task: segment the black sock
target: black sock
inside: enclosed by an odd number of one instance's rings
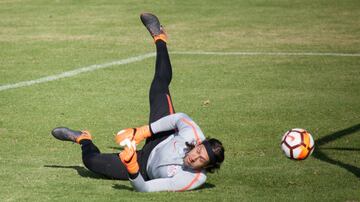
[[[82,152],[82,154],[83,158],[91,154],[98,153],[100,153],[100,150],[93,144],[92,140],[85,139],[80,141]]]

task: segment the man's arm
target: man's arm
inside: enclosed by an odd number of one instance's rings
[[[183,113],[177,113],[175,114],[169,115],[162,118],[157,121],[150,124],[150,127],[153,133],[154,134],[165,131],[174,130],[174,129],[178,130],[178,134],[183,137],[186,141],[193,142],[191,141],[196,140],[197,143],[201,143],[205,138],[205,137],[199,126],[187,115]]]
[[[162,178],[145,181],[140,173],[135,177],[134,175],[134,179],[130,179],[131,185],[132,185],[134,189],[140,192],[148,192],[169,191],[181,191],[192,190],[197,188],[204,184],[206,180],[206,176],[204,173],[200,172],[196,173],[185,172],[181,172],[170,178]]]

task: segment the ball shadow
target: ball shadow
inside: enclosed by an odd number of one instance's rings
[[[340,138],[350,135],[359,131],[360,131],[360,124],[357,124],[347,128],[325,136],[315,141],[316,144],[315,149],[312,155],[316,158],[322,161],[341,167],[355,175],[358,178],[360,178],[360,168],[356,166],[342,162],[343,161],[333,159],[327,155],[325,154],[323,150],[330,150],[328,149],[337,150],[355,152],[360,150],[360,148],[346,148],[340,147],[332,148],[322,147],[322,145],[326,145],[327,143],[335,141],[339,139]]]

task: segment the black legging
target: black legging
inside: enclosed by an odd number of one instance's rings
[[[166,43],[160,40],[156,42],[157,55],[156,60],[155,74],[151,85],[149,94],[150,106],[149,124],[167,115],[174,113],[174,110],[169,90],[169,85],[172,78],[172,69],[167,49]],[[120,160],[117,153],[100,153],[100,150],[95,146],[91,140],[84,140],[80,142],[82,150],[82,157],[84,165],[91,171],[111,179],[128,180],[128,174],[126,168]],[[151,151],[154,147],[168,136],[174,132],[172,131],[167,131],[161,133],[155,134],[151,137],[147,139],[143,148],[137,152],[138,157],[138,161],[140,168],[140,172],[145,180],[149,180],[146,171],[147,161]]]

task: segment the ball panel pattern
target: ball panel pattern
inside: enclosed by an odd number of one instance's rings
[[[314,149],[314,141],[310,133],[303,129],[297,128],[288,131],[283,135],[281,143],[281,147],[286,156],[292,159],[298,160],[302,160],[307,158],[307,157],[311,155]]]

